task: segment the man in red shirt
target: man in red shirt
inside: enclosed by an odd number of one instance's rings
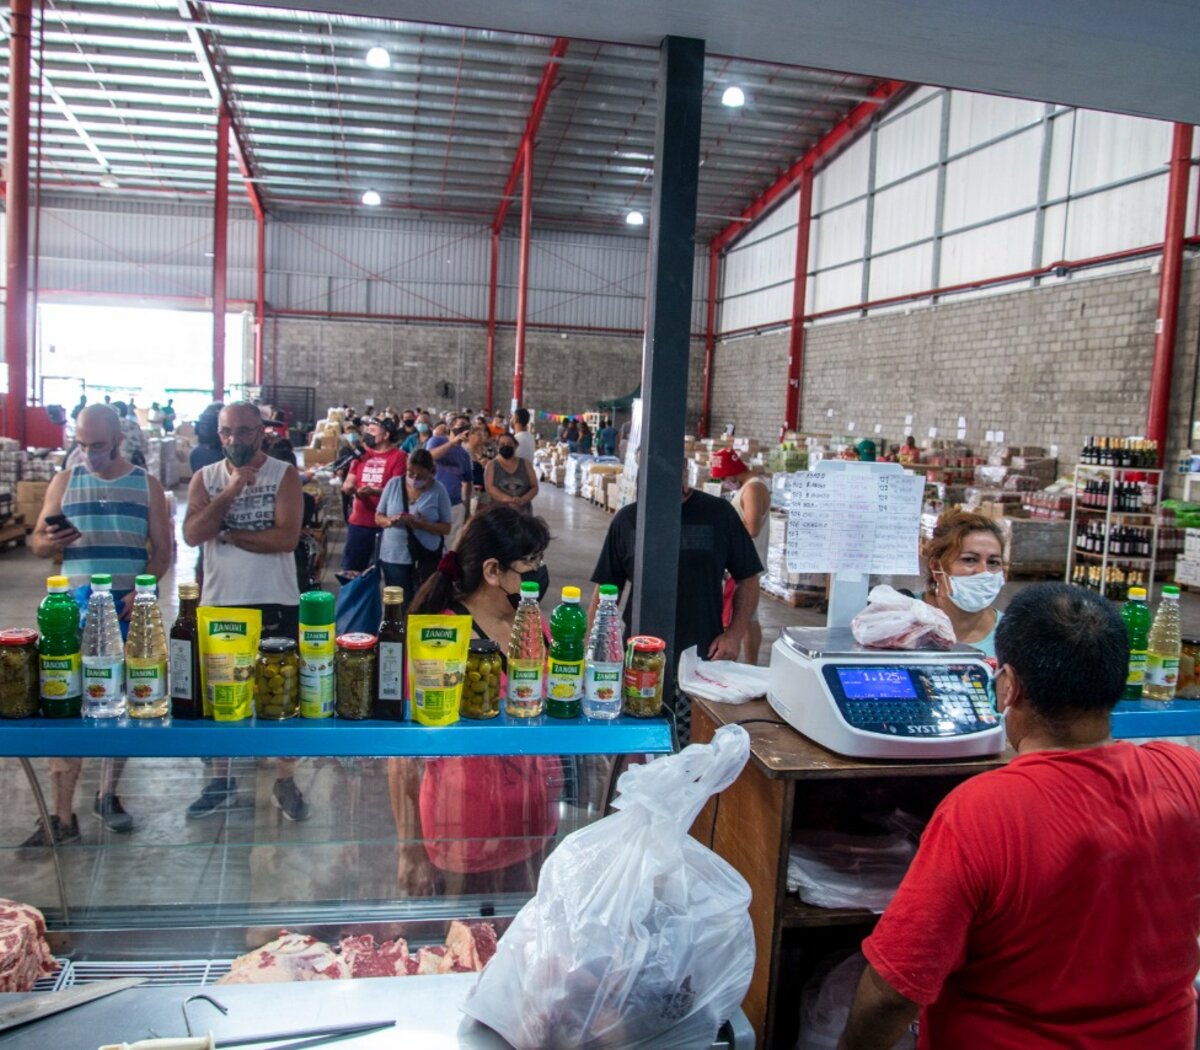
[[[364,438],[367,452],[353,463],[343,485],[343,492],[355,496],[348,521],[342,566],[343,574],[350,576],[361,574],[370,564],[380,530],[375,523],[376,510],[383,488],[391,478],[405,476],[408,455],[395,445],[399,425],[391,418],[366,420]]]
[[[1200,753],[1169,743],[1112,742],[1109,715],[1125,685],[1128,656],[1127,634],[1113,604],[1087,590],[1061,583],[1030,587],[1014,598],[997,630],[996,698],[1017,757],[1004,768],[969,779],[948,795],[930,821],[910,869],[892,903],[862,947],[868,961],[839,1050],[890,1049],[919,1012],[921,1050],[1092,1050],[1194,1050],[1196,1030],[1195,978],[1200,965]]]

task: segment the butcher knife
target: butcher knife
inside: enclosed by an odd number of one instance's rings
[[[63,991],[44,993],[17,1003],[0,1007],[0,1032],[21,1025],[37,1021],[55,1014],[145,983],[146,979],[142,977],[132,977],[89,983]]]

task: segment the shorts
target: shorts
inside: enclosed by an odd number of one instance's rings
[[[342,560],[342,570],[361,573],[369,567],[375,555],[376,542],[382,531],[377,527],[348,524]]]

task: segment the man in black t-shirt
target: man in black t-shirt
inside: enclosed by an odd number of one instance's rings
[[[683,494],[675,631],[675,661],[684,650],[695,645],[701,658],[736,660],[752,615],[760,598],[756,579],[764,569],[747,530],[733,507],[725,500],[685,487]],[[634,576],[635,537],[638,505],[634,503],[619,510],[613,519],[591,580],[598,586],[593,593],[590,620],[599,602],[599,584],[614,584],[621,590]],[[722,588],[726,571],[736,583],[731,624],[726,630],[722,626]],[[690,703],[680,696],[676,701],[676,716],[682,744],[690,735]],[[624,615],[626,635],[632,634],[630,603],[626,604]]]

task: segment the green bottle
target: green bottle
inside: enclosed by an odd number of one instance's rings
[[[1128,592],[1128,599],[1122,608],[1121,614],[1128,634],[1130,652],[1128,676],[1122,699],[1129,700],[1142,700],[1147,660],[1148,637],[1153,617],[1147,603],[1147,592],[1145,588],[1131,587]]]
[[[587,617],[580,605],[581,593],[579,587],[563,587],[562,600],[552,613],[550,620],[551,642],[549,655],[546,694],[546,715],[558,718],[574,718],[580,716],[583,691],[584,659],[587,633]]]
[[[42,715],[49,718],[77,718],[81,716],[82,694],[82,678],[80,610],[70,591],[68,577],[52,576],[47,579],[47,595],[40,604],[37,615],[40,637],[38,645],[41,709]]]

